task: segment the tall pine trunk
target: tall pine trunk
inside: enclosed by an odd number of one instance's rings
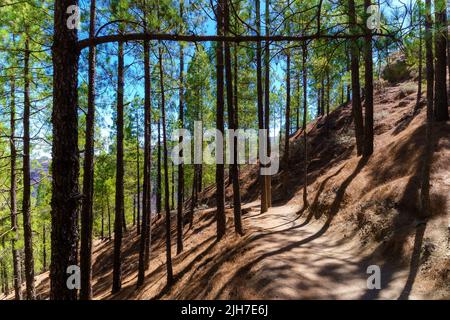
[[[264,112],[263,97],[262,74],[262,52],[261,43],[259,40],[256,44],[256,68],[257,78],[256,82],[257,88],[257,102],[258,122],[258,126],[259,130],[264,130]],[[265,176],[261,175],[259,177],[260,182],[261,198],[261,212],[266,212],[268,208],[267,203],[267,197],[266,192],[267,192]],[[260,0],[255,1],[256,10],[255,23],[256,24],[257,36],[261,35],[261,28],[260,5]],[[261,161],[259,166],[262,167]]]
[[[19,235],[18,234],[17,207],[17,200],[16,161],[17,154],[15,140],[15,79],[13,75],[11,78],[11,84],[10,119],[10,170],[10,204],[11,226],[12,232],[11,243],[13,263],[14,291],[16,300],[22,300],[22,293],[21,286],[22,282],[20,264],[20,256],[17,248],[16,248]]]
[[[364,137],[364,132],[362,110],[361,103],[360,90],[359,67],[359,51],[357,41],[356,39],[351,39],[351,48],[350,53],[351,59],[351,74],[352,96],[352,110],[354,122],[357,152],[357,155],[361,155],[363,151]],[[357,33],[357,18],[354,0],[348,0],[348,18],[351,31],[352,35]]]
[[[80,297],[81,300],[92,300],[92,241],[93,219],[93,191],[94,169],[94,138],[95,116],[95,79],[96,47],[93,45],[89,47],[88,77],[89,81],[88,88],[88,106],[86,120],[86,129],[84,153],[83,182],[83,198],[81,212],[81,232],[80,261],[81,284]],[[96,0],[91,0],[90,13],[90,29],[89,34],[90,38],[94,38],[95,32]]]
[[[423,52],[422,37],[423,39],[422,32],[422,23],[421,6],[418,6],[418,26],[419,40],[418,61],[418,84],[417,95],[416,104],[414,109],[414,113],[417,113],[420,107],[420,103],[422,96],[422,80],[423,76],[422,74],[423,68],[422,64]]]
[[[297,83],[297,94],[298,98],[296,110],[296,130],[299,130],[300,126],[300,121],[301,103],[301,72],[299,68],[298,68]]]
[[[112,237],[111,228],[111,211],[109,198],[109,194],[106,195],[107,199],[107,207],[108,223],[108,237],[110,241]]]
[[[326,97],[326,114],[328,118],[330,111],[330,102],[331,104],[330,97],[331,85],[330,74],[330,70],[327,70],[327,74],[326,72],[327,78],[327,84],[326,88],[327,92]],[[328,129],[328,126],[327,127]]]
[[[307,116],[308,112],[307,105],[307,68],[306,64],[307,60],[307,44],[305,41],[302,45],[302,65],[303,87],[303,119],[302,128],[303,134],[304,152],[303,157],[304,155],[304,179],[303,196],[303,200],[304,208],[308,207],[307,193],[307,189],[308,161],[307,136],[306,128],[307,122]]]
[[[183,164],[181,161],[178,167],[178,175],[177,198],[177,255],[183,251],[183,214],[184,180],[184,169]],[[184,127],[184,54],[183,45],[184,44],[180,43],[179,54],[179,82],[180,86],[179,91],[179,127],[182,128]],[[184,1],[180,0],[180,5],[181,33],[183,30],[183,23]],[[183,142],[183,138],[181,135],[179,138],[179,143],[181,146]],[[181,148],[179,156],[182,160],[183,155],[183,151]]]
[[[433,126],[434,82],[433,50],[433,35],[432,28],[431,5],[431,0],[425,0],[426,5],[425,9],[426,13],[425,20],[425,38],[426,60],[426,70],[427,92],[427,103],[426,126],[426,137],[425,148],[422,167],[421,178],[421,189],[420,196],[421,210],[420,215],[422,218],[426,218],[431,215],[430,197],[429,193],[430,185],[429,180],[430,162],[432,154],[432,130]]]
[[[290,75],[290,65],[291,63],[290,50],[289,47],[286,51],[286,99],[285,122],[285,135],[283,161],[285,173],[289,170],[289,144],[290,124],[290,113],[291,97],[290,90],[291,92]]]
[[[166,122],[165,103],[164,74],[162,56],[162,48],[160,43],[158,47],[159,55],[160,88],[161,94],[161,105],[162,127],[163,151],[164,181],[164,194],[165,224],[166,228],[165,233],[166,251],[166,255],[167,285],[170,286],[172,285],[174,280],[173,275],[172,265],[171,248],[171,215],[169,201],[169,183],[168,160],[168,154],[166,132]]]
[[[42,255],[43,261],[42,259],[43,267],[43,272],[47,271],[47,247],[46,243],[47,237],[47,232],[46,225],[44,222],[43,227],[42,242],[44,243],[42,244],[43,250],[43,257]]]
[[[171,185],[170,200],[170,210],[174,210],[175,207],[174,206],[175,200],[174,202],[175,186],[175,173],[174,164],[175,163],[171,162],[171,182],[170,187]]]
[[[31,200],[30,161],[30,89],[29,58],[30,60],[29,41],[28,36],[25,41],[24,74],[24,100],[23,123],[23,191],[22,208],[23,218],[24,240],[25,262],[26,290],[27,300],[35,300],[34,269],[33,242],[31,216]]]
[[[9,285],[8,272],[6,262],[4,259],[1,259],[0,262],[0,282],[2,286],[2,291],[6,297],[7,296],[9,295]],[[4,250],[5,247],[5,240],[3,237],[2,242],[2,246]]]
[[[447,31],[447,70],[448,68],[447,72],[449,76],[448,76],[447,93],[447,97],[449,100],[449,105],[450,103],[450,42],[449,38],[450,36],[448,31],[449,29],[449,23],[450,17],[448,16],[446,16],[447,20],[446,19]]]
[[[144,80],[145,84],[144,111],[144,172],[143,195],[142,227],[141,232],[140,242],[139,261],[137,287],[141,286],[144,282],[145,276],[145,272],[148,268],[150,259],[151,229],[151,148],[151,81],[150,58],[150,44],[148,41],[144,41]],[[146,28],[147,19],[144,14],[144,31],[147,32],[147,26]]]
[[[105,237],[104,232],[105,228],[104,227],[105,223],[104,222],[104,206],[103,195],[101,195],[101,240],[103,241]]]
[[[233,144],[233,154],[230,154],[230,160],[232,156],[232,163],[230,166],[230,176],[232,181],[233,193],[233,207],[235,231],[236,233],[241,235],[243,234],[241,216],[241,201],[239,181],[239,175],[237,151],[237,140],[233,134],[233,139],[228,141],[229,145]],[[233,96],[233,81],[230,43],[225,41],[225,68],[227,101],[228,121],[228,127],[232,130],[237,130],[236,119],[235,100]],[[228,0],[224,0],[224,34],[229,36],[230,28],[230,14]]]
[[[446,3],[447,0],[434,0],[435,14],[435,56],[436,54],[435,63],[435,76],[434,109],[436,121],[445,121],[449,120],[447,93],[446,64],[447,37],[446,12],[447,8]]]
[[[139,133],[139,128],[138,124],[139,124],[138,112],[137,111],[136,136],[136,150],[137,154],[136,159],[136,178],[137,182],[136,187],[137,191],[136,200],[136,211],[137,215],[136,222],[137,235],[140,235],[141,231],[141,194],[140,196],[141,191],[140,180],[141,182],[140,173],[140,154]],[[145,127],[144,130],[145,132]]]
[[[270,137],[270,46],[269,41],[265,41],[264,63],[265,67],[265,74],[264,97],[265,95],[264,104],[264,127],[267,132],[267,155],[269,158],[271,154]],[[271,208],[272,204],[271,179],[271,175],[264,175],[265,182],[266,194],[267,208]],[[265,33],[268,38],[270,35],[270,0],[265,0]]]
[[[222,154],[223,156],[223,149],[221,153],[218,148],[223,148],[223,145],[218,144],[218,137],[216,137],[216,204],[217,240],[220,240],[224,236],[226,229],[225,203],[224,186],[224,168],[223,159],[219,159]],[[223,58],[224,45],[222,41],[218,41],[216,45],[216,68],[217,94],[216,103],[216,128],[223,136],[224,130],[224,56]],[[224,0],[218,0],[218,4],[216,8],[217,24],[217,35],[219,36],[223,35],[223,16]]]
[[[325,83],[323,74],[322,73],[321,80],[321,87],[320,91],[321,97],[320,99],[321,103],[321,116],[324,116],[325,114]]]
[[[363,155],[367,157],[372,155],[374,147],[374,131],[373,126],[374,122],[373,117],[373,107],[374,109],[373,100],[373,68],[372,45],[372,39],[371,30],[367,26],[365,32],[366,32],[364,48],[365,78],[365,97],[364,102],[365,106],[364,131],[364,140]],[[364,5],[366,13],[371,4],[371,0],[364,0]]]
[[[112,293],[116,293],[121,289],[122,281],[121,251],[123,231],[124,201],[124,160],[123,156],[124,124],[124,50],[123,48],[124,44],[121,40],[118,44],[118,67],[117,100],[117,113],[116,128],[117,142],[116,161],[115,202],[114,237],[114,250],[113,273]]]
[[[160,128],[161,120],[158,115],[157,132],[157,172],[156,193],[156,210],[158,215],[158,219],[160,218],[161,212],[162,196],[161,187],[162,183],[161,158],[161,132],[160,134],[161,129]]]
[[[77,296],[76,290],[70,290],[67,286],[67,268],[71,265],[77,265],[77,243],[78,239],[77,220],[80,196],[78,188],[79,166],[78,140],[77,95],[78,65],[77,30],[67,28],[67,8],[71,5],[78,5],[78,0],[61,0],[54,3],[54,29],[52,53],[53,67],[53,99],[52,122],[53,126],[52,165],[52,189],[51,212],[52,221],[51,242],[50,291],[50,300],[75,300]]]

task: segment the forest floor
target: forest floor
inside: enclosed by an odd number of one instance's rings
[[[214,187],[207,187],[200,198],[203,209],[196,210],[192,227],[185,226],[183,253],[175,255],[175,213],[172,213],[172,248],[175,282],[171,288],[166,287],[164,230],[163,219],[155,220],[152,227],[152,243],[151,260],[145,283],[140,289],[136,288],[139,240],[135,228],[129,229],[123,241],[123,289],[117,294],[111,295],[113,242],[96,240],[94,251],[94,299],[420,299],[433,299],[450,298],[450,138],[450,123],[436,123],[434,129],[434,152],[431,167],[431,195],[434,215],[425,222],[418,219],[420,209],[418,201],[425,134],[425,101],[422,99],[420,111],[414,114],[417,84],[410,81],[393,86],[378,84],[375,96],[375,151],[368,161],[356,156],[350,105],[343,105],[331,113],[308,125],[308,148],[311,156],[308,166],[308,209],[303,207],[303,146],[301,129],[292,135],[289,169],[284,168],[272,178],[273,194],[273,207],[266,213],[260,213],[258,195],[258,173],[256,168],[246,167],[241,172],[244,236],[237,236],[234,231],[231,203],[231,186],[227,186],[227,233],[222,241],[215,242]],[[375,264],[381,269],[381,290],[367,288],[367,267]],[[48,298],[49,283],[48,272],[37,276],[38,292],[41,299]]]

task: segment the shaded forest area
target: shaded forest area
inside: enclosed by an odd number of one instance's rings
[[[449,299],[448,230],[449,153],[450,45],[448,39],[447,4],[445,0],[389,1],[319,0],[305,1],[233,0],[203,1],[47,0],[3,1],[0,7],[0,185],[0,286],[4,298],[70,300],[108,299],[279,298],[393,298],[430,297],[430,291]],[[267,146],[257,164],[237,164],[237,152],[230,154],[233,164],[173,163],[173,150],[184,141],[174,130],[185,128],[193,132],[197,121],[222,133],[230,129],[266,129],[273,138],[265,137],[258,144]],[[358,291],[360,279],[350,277],[370,264],[382,265],[384,292]],[[79,289],[68,285],[69,270],[80,271]],[[272,175],[259,174],[279,159],[280,170]],[[238,139],[233,138],[227,143],[237,149]],[[263,158],[272,156],[271,163],[263,163]]]

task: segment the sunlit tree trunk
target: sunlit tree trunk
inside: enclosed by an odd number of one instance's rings
[[[291,98],[290,71],[290,50],[286,48],[286,98],[285,121],[285,141],[283,158],[284,170],[287,172],[289,169],[289,146],[290,124],[290,112]]]
[[[357,154],[361,155],[363,151],[364,135],[363,119],[362,112],[360,92],[359,65],[359,51],[356,39],[352,39],[351,44],[350,57],[351,63],[352,105],[352,111],[354,120]],[[348,18],[352,34],[357,34],[357,18],[354,0],[348,0]]]
[[[94,163],[94,137],[95,115],[95,76],[96,50],[95,46],[89,46],[88,71],[88,104],[86,120],[86,128],[84,154],[83,179],[83,198],[81,212],[81,231],[80,262],[81,284],[80,297],[81,300],[92,300],[92,239],[93,217],[93,197]],[[92,39],[95,35],[96,0],[91,0],[90,15],[90,28],[89,35]]]
[[[307,45],[305,41],[302,45],[302,64],[303,86],[303,121],[302,128],[303,134],[304,152],[303,157],[304,155],[304,179],[303,196],[303,200],[304,208],[308,207],[307,193],[307,189],[308,159],[307,138],[307,134],[306,130],[308,109],[307,108],[307,68],[306,64],[307,60]]]

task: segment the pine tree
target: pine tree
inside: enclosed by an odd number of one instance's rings
[[[94,137],[95,115],[95,80],[96,72],[95,68],[96,58],[96,50],[95,46],[89,46],[89,59],[88,74],[89,81],[88,88],[88,107],[86,121],[86,138],[84,150],[83,183],[83,198],[81,212],[81,237],[80,260],[81,283],[80,300],[88,300],[92,299],[92,243],[93,221],[93,209],[94,157]],[[90,15],[90,25],[89,34],[92,39],[95,35],[96,0],[91,0]]]

